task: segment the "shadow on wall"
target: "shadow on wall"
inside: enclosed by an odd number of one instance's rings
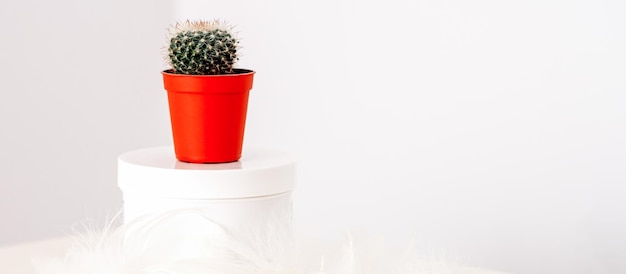
[[[29,1],[0,4],[0,18],[2,30],[13,42],[0,44],[0,51],[5,52],[2,63],[3,85],[7,92],[5,99],[0,101],[0,120],[4,134],[0,135],[1,154],[0,159],[0,214],[2,221],[0,228],[0,245],[33,240],[66,233],[71,225],[87,218],[101,219],[121,207],[121,197],[116,185],[116,157],[127,150],[170,143],[166,98],[162,87],[160,71],[163,67],[161,48],[164,42],[163,30],[169,23],[170,4],[166,1],[116,1],[82,2],[62,0],[53,2],[37,1],[36,5]]]

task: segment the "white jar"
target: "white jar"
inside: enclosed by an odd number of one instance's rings
[[[118,185],[123,193],[124,222],[128,223],[148,214],[159,214],[181,209],[193,209],[227,230],[252,229],[262,223],[273,222],[273,225],[291,226],[291,193],[295,185],[295,160],[287,153],[270,150],[245,150],[241,159],[237,162],[220,164],[194,164],[177,161],[172,147],[157,147],[132,151],[121,155],[118,160]]]

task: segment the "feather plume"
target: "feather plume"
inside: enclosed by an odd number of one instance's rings
[[[204,216],[199,210],[179,210],[145,217],[118,227],[114,227],[115,219],[105,225],[102,230],[90,229],[74,235],[73,244],[63,258],[41,258],[34,263],[39,274],[204,274],[208,273],[225,274],[424,274],[443,274],[464,273],[464,268],[456,264],[447,263],[443,260],[436,260],[420,257],[413,243],[402,253],[395,253],[385,245],[381,238],[372,237],[357,241],[349,232],[345,242],[325,244],[323,250],[295,239],[291,227],[278,225],[269,218],[267,223],[251,229],[227,230]]]

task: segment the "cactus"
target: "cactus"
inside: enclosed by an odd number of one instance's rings
[[[170,28],[170,35],[167,58],[170,65],[174,73],[180,74],[201,75],[228,74],[234,72],[233,67],[238,60],[237,52],[239,40],[232,34],[232,27],[219,20],[207,21],[202,20],[198,21],[188,21],[177,23]]]

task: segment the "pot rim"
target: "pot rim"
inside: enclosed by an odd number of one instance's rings
[[[206,75],[184,74],[175,73],[174,74],[173,69],[167,69],[162,71],[161,73],[168,76],[173,77],[205,77],[209,78],[218,77],[233,77],[245,75],[253,74],[257,73],[253,70],[240,68],[234,68],[235,73],[227,74],[222,74]]]

